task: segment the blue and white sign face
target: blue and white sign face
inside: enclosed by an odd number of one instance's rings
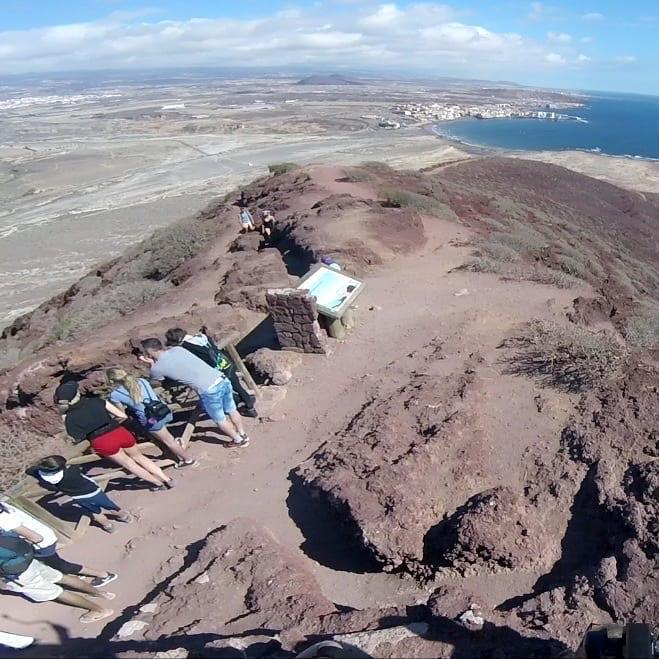
[[[320,312],[335,317],[340,317],[345,309],[360,292],[365,284],[343,273],[327,267],[321,266],[307,277],[297,288],[309,291],[311,295],[315,297]]]

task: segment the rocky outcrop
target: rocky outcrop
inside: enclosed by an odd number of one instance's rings
[[[326,338],[319,325],[318,312],[315,299],[308,291],[290,288],[268,290],[266,297],[267,304],[271,315],[276,336],[280,346],[288,351],[323,354],[326,352]]]
[[[293,370],[301,363],[302,359],[300,355],[289,351],[278,351],[265,348],[261,348],[246,357],[245,362],[256,379],[267,384],[284,385],[288,383],[293,376]]]
[[[386,372],[392,376],[338,433],[334,439],[321,447],[296,472],[302,488],[326,503],[354,541],[374,558],[384,570],[423,571],[425,534],[449,512],[472,494],[482,458],[477,429],[472,426],[469,409],[476,401],[478,384],[472,368],[466,367],[450,376],[438,375],[440,348],[433,342],[424,348],[426,355],[426,371],[414,371],[407,380],[401,366]]]
[[[249,519],[238,518],[208,535],[201,544],[198,554],[191,563],[176,576],[157,600],[158,607],[149,624],[146,637],[153,640],[183,631],[190,635],[210,633],[216,634],[226,626],[230,618],[239,619],[244,629],[280,629],[334,612],[337,608],[322,595],[319,585],[299,555],[279,544],[270,532]]]
[[[225,304],[245,307],[253,311],[267,312],[266,293],[267,289],[289,286],[290,281],[286,267],[278,250],[274,249],[266,249],[260,252],[244,252],[239,262],[235,262],[234,266],[227,271],[222,280],[215,298],[216,304]]]
[[[450,567],[465,575],[475,568],[483,568],[491,572],[514,569],[523,570],[531,566],[540,567],[542,559],[550,562],[553,554],[547,550],[545,534],[533,511],[529,510],[510,487],[499,487],[474,496],[447,519],[429,532],[426,537],[426,560],[436,565]]]

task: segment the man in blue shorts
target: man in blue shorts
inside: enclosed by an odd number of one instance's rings
[[[158,338],[149,338],[141,342],[143,353],[140,359],[151,366],[150,377],[155,380],[171,379],[181,383],[195,390],[207,415],[215,422],[223,433],[231,438],[233,444],[240,447],[246,447],[249,443],[249,439],[244,429],[241,416],[237,411],[230,382],[224,375],[184,348],[179,346],[166,349]]]

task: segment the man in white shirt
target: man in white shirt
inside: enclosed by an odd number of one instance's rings
[[[5,502],[0,502],[0,531],[7,533],[12,532],[26,540],[33,545],[35,558],[41,562],[64,574],[91,577],[91,583],[93,587],[99,588],[115,580],[118,576],[113,573],[100,571],[67,561],[57,554],[57,536],[51,528],[27,513]]]

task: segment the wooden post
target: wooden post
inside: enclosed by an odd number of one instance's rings
[[[233,343],[227,343],[226,348],[229,355],[243,376],[247,385],[253,392],[256,397],[260,397],[260,392],[257,386],[239,354],[238,353]]]
[[[22,496],[16,496],[8,500],[11,504],[36,518],[52,529],[66,540],[69,541],[75,536],[75,529],[72,524],[54,516],[37,503]]]
[[[202,410],[201,403],[199,403],[194,409],[191,414],[186,425],[183,433],[181,437],[181,445],[183,449],[187,449],[192,436],[194,432],[196,423],[200,415]]]

